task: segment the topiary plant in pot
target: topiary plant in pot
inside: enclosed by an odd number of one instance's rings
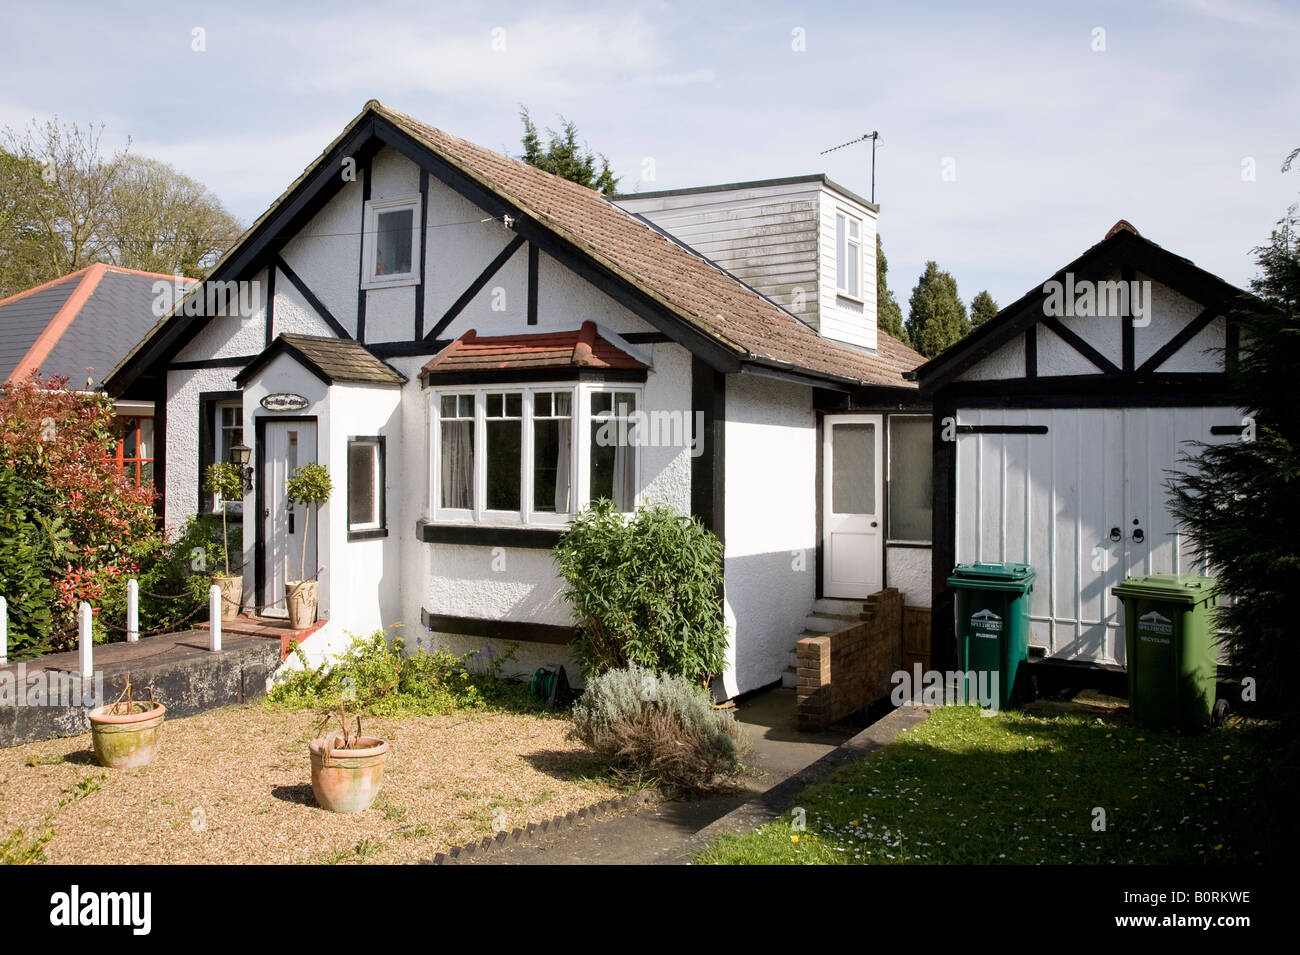
[[[298,581],[286,581],[286,602],[288,609],[290,625],[293,629],[306,629],[315,621],[317,602],[317,583],[315,572],[310,580],[306,579],[306,558],[311,511],[328,500],[332,492],[332,483],[326,467],[315,462],[299,467],[285,485],[289,500],[304,504],[307,508],[304,520],[303,541],[301,552],[300,576]]]
[[[227,461],[210,465],[205,471],[203,488],[205,492],[215,494],[221,506],[224,575],[213,574],[212,580],[221,590],[223,619],[231,619],[239,615],[242,602],[242,575],[232,577],[230,569],[227,516],[227,504],[233,500],[242,500],[243,480],[238,466]]]
[[[384,765],[390,749],[388,742],[378,738],[362,735],[360,716],[355,717],[356,733],[349,733],[345,704],[341,701],[337,711],[341,728],[312,740],[309,744],[311,763],[311,786],[317,802],[322,808],[336,812],[351,813],[364,811],[371,805],[382,787]],[[329,714],[317,730],[323,729],[334,714]]]

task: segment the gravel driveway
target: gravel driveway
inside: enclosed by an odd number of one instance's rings
[[[311,793],[307,743],[322,718],[311,710],[287,713],[252,705],[226,708],[190,718],[167,721],[159,754],[152,765],[138,770],[106,770],[96,764],[88,735],[0,749],[0,843],[17,827],[33,837],[48,812],[56,833],[44,850],[51,863],[268,863],[415,862],[470,840],[583,807],[620,794],[580,745],[565,739],[570,721],[554,716],[468,711],[445,716],[363,719],[364,733],[388,739],[392,747],[382,792],[370,810],[351,816],[319,810]],[[58,803],[78,782],[104,774],[100,788],[60,809]]]

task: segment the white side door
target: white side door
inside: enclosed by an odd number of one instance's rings
[[[882,521],[883,517],[881,451],[882,418],[878,415],[827,415],[823,421],[823,592],[828,598],[865,598],[882,588]]]
[[[266,616],[287,617],[287,610],[284,599],[286,581],[298,580],[304,564],[302,550],[306,547],[305,574],[307,579],[313,579],[317,572],[316,557],[319,514],[313,514],[310,529],[304,534],[305,506],[289,501],[285,484],[298,468],[316,460],[316,423],[312,421],[271,421],[267,422],[264,433],[265,451],[263,481],[263,539],[265,550],[265,591],[260,600]]]

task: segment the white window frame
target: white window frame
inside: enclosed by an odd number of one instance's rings
[[[386,530],[386,503],[385,492],[386,444],[382,436],[368,435],[347,437],[348,469],[345,490],[345,508],[348,522],[347,531],[349,535],[362,534]],[[351,452],[353,445],[365,445],[372,449],[374,465],[373,480],[373,494],[375,521],[356,522],[352,521],[350,492],[351,488]]]
[[[428,495],[426,511],[437,524],[467,524],[502,527],[564,527],[590,502],[591,414],[591,395],[600,392],[630,392],[635,394],[637,411],[644,411],[643,384],[626,382],[577,383],[570,381],[543,382],[499,383],[436,387],[430,389],[427,411],[429,416]],[[533,511],[533,397],[540,392],[570,392],[572,413],[570,467],[570,486],[573,490],[573,511],[564,513]],[[487,481],[486,470],[487,394],[520,392],[523,396],[521,455],[521,507],[519,511],[488,510],[485,506]],[[441,398],[447,395],[474,395],[474,506],[468,510],[441,507],[440,455],[441,443]],[[639,446],[633,444],[633,474],[635,490],[633,509],[642,501],[642,457]]]
[[[223,446],[224,427],[223,422],[223,411],[230,408],[235,411],[241,433],[240,442],[247,447],[248,443],[244,438],[245,431],[242,411],[243,407],[242,400],[229,399],[213,402],[213,421],[214,433],[212,437],[212,463],[229,462],[229,458]],[[243,517],[243,500],[227,501],[227,517]],[[211,509],[211,513],[220,515],[221,511],[217,499],[217,494],[209,494]]]
[[[420,233],[421,211],[421,200],[419,194],[412,196],[367,201],[365,208],[362,250],[364,268],[361,288],[368,289],[418,285],[420,280],[419,267],[422,237]],[[412,246],[411,271],[380,276],[375,274],[378,237],[378,218],[381,213],[399,211],[408,208],[412,210]]]
[[[933,426],[933,415],[922,413],[898,413],[885,416],[884,430],[886,465],[884,481],[886,490],[887,512],[885,516],[885,545],[896,545],[926,547],[932,547],[934,535],[934,516],[931,512],[931,531],[930,538],[926,540],[893,537],[892,497],[890,493],[894,479],[895,456],[894,451],[894,436],[893,425],[895,420],[910,419],[928,419]],[[931,481],[934,481],[933,460],[931,455]]]
[[[842,208],[836,208],[836,286],[837,294],[857,302],[864,302],[862,292],[864,283],[863,268],[862,239],[864,232],[864,223],[862,218]],[[847,283],[847,264],[851,254],[856,254],[857,270],[857,290],[849,290]],[[855,223],[858,228],[858,236],[855,240],[849,233],[849,223]],[[846,268],[841,269],[840,245],[844,245],[843,260]]]

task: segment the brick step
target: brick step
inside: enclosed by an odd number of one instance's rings
[[[817,613],[826,613],[838,615],[847,615],[856,618],[864,611],[866,601],[834,598],[818,598],[813,604],[813,611]]]
[[[805,629],[821,633],[827,633],[861,622],[860,616],[855,615],[833,614],[814,612],[805,619]]]

